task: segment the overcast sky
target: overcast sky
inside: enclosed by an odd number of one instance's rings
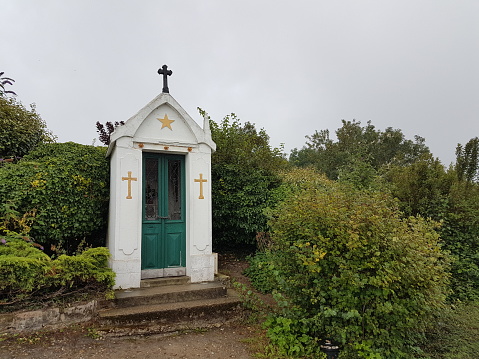
[[[0,71],[16,80],[13,89],[24,104],[36,103],[38,111],[60,142],[72,141],[90,145],[97,136],[95,122],[127,120],[162,91],[162,80],[156,71],[165,63],[174,73],[169,79],[170,93],[197,122],[203,124],[196,107],[204,108],[216,122],[233,111],[243,122],[249,121],[266,130],[274,146],[284,143],[287,152],[305,145],[305,137],[316,130],[329,129],[332,133],[341,126],[341,119],[361,121],[365,125],[370,119],[377,129],[398,128],[411,140],[416,134],[424,137],[433,154],[447,165],[454,161],[455,146],[479,135],[479,0],[328,1],[236,0],[155,1],[85,0],[0,0]]]

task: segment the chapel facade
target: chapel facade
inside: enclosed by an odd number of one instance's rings
[[[208,120],[204,119],[202,128],[195,122],[169,93],[166,79],[171,72],[165,65],[158,71],[163,77],[163,92],[111,134],[108,152],[111,166],[110,183],[110,208],[107,244],[111,254],[110,264],[116,275],[116,288],[139,288],[142,279],[178,276],[189,276],[192,283],[214,280],[216,257],[212,250],[211,169],[211,155],[216,146],[211,137]]]

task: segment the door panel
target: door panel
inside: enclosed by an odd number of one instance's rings
[[[150,154],[144,153],[143,165],[144,169],[143,197],[142,260],[142,278],[147,278],[167,276],[185,275],[186,260],[185,211],[185,202],[184,195],[185,191],[184,156]]]
[[[157,226],[151,225],[143,225],[142,257],[142,269],[151,269],[158,268],[157,264],[158,262],[158,245],[160,237]]]

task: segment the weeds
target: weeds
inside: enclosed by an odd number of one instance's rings
[[[102,337],[101,333],[95,328],[91,327],[87,329],[87,333],[86,336],[92,339],[96,339],[95,340],[103,338]]]

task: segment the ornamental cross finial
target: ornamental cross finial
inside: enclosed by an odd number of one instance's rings
[[[172,71],[171,70],[167,70],[167,65],[163,65],[158,71],[158,74],[163,75],[163,87],[162,92],[167,93],[169,93],[169,91],[167,77],[172,75]]]

